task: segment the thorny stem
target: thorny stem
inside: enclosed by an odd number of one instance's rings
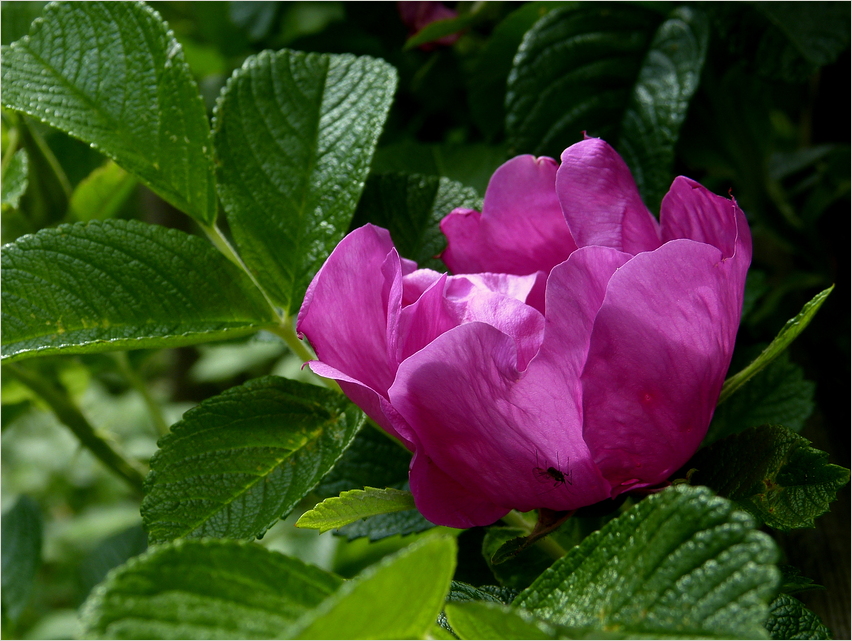
[[[127,352],[115,352],[113,355],[122,374],[130,385],[135,390],[142,396],[158,434],[162,436],[169,433],[169,427],[163,416],[159,405],[150,394],[147,386],[138,374],[132,367],[127,356]]]
[[[9,371],[21,382],[37,394],[75,435],[84,447],[88,449],[104,464],[127,482],[137,494],[142,495],[145,477],[145,472],[139,464],[123,456],[109,443],[96,433],[95,429],[80,411],[66,393],[44,377],[14,365],[7,365]]]

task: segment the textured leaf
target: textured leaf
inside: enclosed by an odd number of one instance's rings
[[[414,509],[414,501],[410,492],[389,488],[382,489],[367,487],[362,490],[352,490],[344,492],[338,497],[328,498],[302,515],[296,523],[296,527],[311,529],[318,529],[321,533],[338,528],[363,518],[375,515]]]
[[[42,519],[39,507],[33,500],[26,496],[21,496],[11,508],[2,515],[2,607],[4,612],[12,621],[16,621],[28,603],[33,586],[34,579],[41,562],[42,534]]]
[[[345,536],[350,541],[360,538],[366,537],[372,542],[393,536],[405,536],[421,532],[435,527],[434,523],[429,522],[417,509],[409,510],[372,516],[346,525],[339,529],[335,534],[341,536]]]
[[[417,262],[419,266],[446,272],[446,266],[436,258],[446,247],[446,238],[441,232],[439,226],[441,219],[457,207],[478,208],[481,200],[473,189],[443,177],[408,174],[370,175],[352,222],[353,229],[369,222],[390,230],[395,246],[401,255]]]
[[[492,603],[480,602],[470,602],[457,604],[447,604],[446,611],[448,622],[460,639],[545,639],[560,638],[555,636],[552,627],[541,621],[537,621],[529,615],[518,610]]]
[[[363,488],[368,485],[394,487],[400,489],[408,480],[408,472],[411,459],[411,454],[397,442],[391,439],[376,427],[371,425],[371,429],[361,430],[336,464],[314,491],[324,498],[335,496],[347,490]]]
[[[283,50],[250,57],[228,82],[216,106],[214,133],[218,162],[219,192],[240,254],[274,302],[290,312],[298,308],[310,279],[347,230],[366,178],[375,144],[383,125],[396,83],[396,72],[389,64],[377,59],[349,55],[309,54]]]
[[[408,490],[408,471],[411,459],[410,453],[376,428],[361,430],[332,470],[315,489],[315,493],[324,497],[335,496],[349,489],[357,489],[369,485],[376,485]],[[424,531],[435,526],[415,509],[373,516],[344,526],[336,533],[350,540],[366,537],[373,541],[397,535],[406,535]]]
[[[799,314],[787,322],[770,344],[757,358],[744,369],[726,380],[722,388],[718,403],[721,404],[751,378],[780,355],[808,325],[834,288],[833,285],[815,296],[812,300],[805,304]]]
[[[81,615],[86,638],[111,639],[257,639],[280,638],[282,629],[291,624],[307,611],[317,606],[340,586],[341,579],[314,567],[254,544],[225,541],[179,541],[155,547],[113,571],[84,604]]]
[[[70,199],[69,208],[71,216],[77,220],[83,221],[94,220],[102,220],[114,217],[130,195],[137,184],[137,179],[112,161],[108,161],[103,165],[96,169],[86,178],[77,185]]]
[[[477,125],[487,136],[497,136],[502,130],[505,117],[505,102],[507,79],[512,67],[512,61],[525,34],[538,20],[551,11],[569,4],[576,7],[577,3],[541,1],[534,1],[523,5],[504,18],[495,28],[481,53],[477,59],[469,81],[468,99],[472,115]]]
[[[58,353],[85,353],[156,347],[171,347],[244,335],[275,323],[275,316],[249,278],[202,239],[178,231],[135,221],[114,220],[61,226],[21,238],[2,249],[2,332],[5,360]]]
[[[34,22],[29,35],[2,50],[3,105],[31,115],[96,147],[131,173],[135,174],[166,200],[204,224],[214,223],[217,205],[215,193],[210,132],[204,104],[179,44],[155,10],[138,2],[63,2],[48,5],[41,20]]]
[[[550,12],[527,32],[518,50],[507,83],[506,106],[506,130],[510,145],[510,154],[529,153],[559,157],[564,148],[581,139],[583,131],[613,141],[617,139],[617,126],[631,97],[643,60],[660,17],[655,13],[639,7],[623,4],[615,5],[582,4],[578,10],[570,6]]]
[[[805,380],[802,368],[789,360],[789,353],[785,351],[774,361],[758,373],[732,398],[717,408],[704,442],[708,444],[729,435],[741,432],[747,428],[767,424],[781,424],[795,432],[800,431],[814,410],[815,383]]]
[[[673,180],[674,148],[691,99],[698,86],[709,39],[708,21],[697,7],[682,6],[675,9],[669,18],[657,29],[641,68],[622,122],[621,134],[618,140],[617,148],[631,169],[634,178],[646,204],[653,209],[657,209]]]
[[[773,564],[778,553],[769,536],[754,529],[754,521],[725,499],[712,496],[707,489],[679,485],[649,497],[590,536],[542,574],[513,604],[551,623],[616,636],[670,638],[765,638],[766,632],[762,625],[780,577]]]
[[[794,594],[807,591],[825,589],[823,585],[816,584],[812,579],[802,576],[798,569],[793,566],[783,564],[779,564],[779,569],[782,574],[782,579],[779,591],[788,594]]]
[[[354,579],[348,582],[318,608],[309,613],[295,626],[286,633],[287,638],[318,639],[346,638],[351,639],[421,639],[433,626],[449,589],[455,565],[456,541],[448,536],[435,536],[423,539],[368,568]]]
[[[2,204],[4,208],[7,207],[17,208],[19,204],[20,199],[26,191],[28,184],[28,157],[25,149],[20,149],[14,153],[2,177]]]
[[[185,415],[160,442],[160,449],[152,459],[142,507],[143,520],[152,544],[180,537],[212,537],[245,538],[261,535],[280,518],[287,515],[330,469],[363,423],[363,414],[342,395],[318,387],[273,376],[252,380],[205,401]]]
[[[833,638],[830,631],[822,622],[816,614],[804,606],[802,602],[786,594],[780,594],[770,603],[770,615],[766,623],[766,627],[772,639],[784,640],[811,639],[821,640]]]
[[[698,470],[690,477],[693,483],[707,485],[719,494],[733,500],[769,526],[783,530],[815,526],[813,519],[828,511],[830,502],[836,498],[836,491],[849,482],[849,470],[827,463],[828,454],[810,447],[808,440],[783,427],[769,425],[750,429],[722,440],[698,452],[685,467]]]

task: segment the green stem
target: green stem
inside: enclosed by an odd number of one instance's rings
[[[143,495],[145,472],[138,464],[122,455],[101,437],[64,391],[59,388],[52,382],[37,374],[14,365],[7,365],[9,369],[18,380],[40,396],[61,421],[74,433],[84,447],[88,449],[104,464],[127,482],[137,494]]]
[[[18,146],[20,139],[20,134],[17,127],[12,127],[9,131],[7,148],[3,152],[2,162],[0,162],[0,172],[4,177]]]
[[[158,434],[163,436],[169,433],[169,427],[162,413],[160,406],[153,398],[150,393],[146,384],[132,367],[126,352],[114,352],[113,356],[122,374],[130,385],[135,390],[142,396]]]
[[[27,125],[27,130],[33,141],[40,151],[50,166],[58,181],[64,193],[66,199],[70,201],[73,190],[69,180],[64,170],[52,150],[39,132],[34,128]]]
[[[530,522],[527,517],[515,510],[513,510],[501,519],[507,524],[512,527],[516,527],[525,531],[527,535],[532,534],[535,527],[535,523]],[[549,536],[537,540],[534,545],[554,559],[558,559],[564,557],[566,553],[565,549]]]

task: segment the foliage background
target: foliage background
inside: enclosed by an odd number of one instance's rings
[[[850,380],[849,334],[850,90],[849,7],[840,12],[829,3],[809,3],[792,38],[785,29],[792,19],[747,3],[703,3],[710,26],[709,46],[699,88],[691,103],[675,151],[675,174],[688,175],[721,195],[731,190],[749,217],[756,243],[750,290],[752,303],[737,340],[747,347],[768,342],[814,293],[836,282],[835,290],[808,330],[791,347],[790,358],[815,385],[814,406],[800,433],[830,455],[830,462],[849,467],[850,438],[847,393]],[[373,172],[404,171],[446,176],[483,192],[491,172],[513,152],[554,154],[581,138],[581,129],[555,139],[548,149],[528,149],[504,127],[502,78],[485,73],[500,53],[498,35],[511,56],[518,42],[495,28],[524,3],[458,3],[468,27],[453,47],[404,48],[408,34],[393,3],[290,2],[153,2],[182,45],[210,112],[223,83],[247,56],[268,49],[364,54],[388,60],[400,73],[400,84],[373,162]],[[137,499],[88,455],[40,403],[3,377],[3,510],[22,493],[34,499],[44,523],[43,561],[32,596],[15,632],[31,638],[62,638],[74,632],[76,609],[109,569],[145,548]],[[113,433],[131,455],[145,460],[156,450],[157,429],[127,372],[138,371],[170,424],[199,401],[268,372],[297,377],[299,363],[279,343],[253,340],[170,350],[129,352],[126,359],[109,355],[46,359],[41,366],[56,372],[96,426]],[[828,590],[802,594],[801,599],[824,619],[838,639],[849,637],[849,491],[847,486],[816,528],[775,535],[791,563]],[[294,530],[291,519],[276,526],[266,535],[265,544],[349,576],[406,542],[393,538],[372,544]],[[45,155],[31,152],[30,186],[17,210],[3,210],[3,244],[25,233],[68,220],[74,211]],[[191,220],[131,180],[118,189],[113,217],[138,219],[195,233]],[[57,131],[38,126],[72,189],[105,161],[97,152]],[[24,35],[43,3],[2,3],[2,42],[6,45]],[[635,4],[661,19],[674,5],[648,2]],[[464,558],[465,545],[479,555],[476,531],[460,538]],[[814,53],[833,41],[834,53],[820,60]],[[587,126],[590,135],[618,136],[601,125],[603,132]],[[462,568],[471,578],[488,569]],[[35,141],[25,141],[28,150],[37,150]]]

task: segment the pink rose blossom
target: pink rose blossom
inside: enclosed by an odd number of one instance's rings
[[[486,191],[483,212],[456,209],[441,222],[449,243],[443,257],[455,276],[420,268],[398,255],[386,230],[367,224],[344,238],[314,278],[298,316],[297,331],[311,342],[319,359],[309,364],[316,374],[337,380],[346,394],[385,430],[401,440],[413,453],[409,483],[419,510],[434,523],[460,528],[490,524],[513,509],[571,510],[666,480],[694,454],[707,430],[733,350],[752,244],[746,219],[734,201],[713,194],[691,179],[677,177],[662,203],[659,224],[643,204],[626,164],[607,143],[590,138],[565,150],[560,166],[551,159],[520,156],[497,169]]]

